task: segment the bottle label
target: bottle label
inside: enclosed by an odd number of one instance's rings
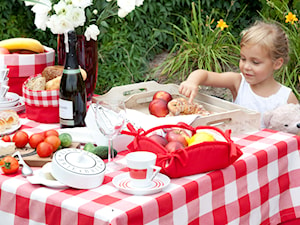
[[[67,120],[60,118],[60,123],[61,125],[70,126],[75,126],[75,124],[74,120]]]
[[[70,101],[59,98],[59,117],[62,119],[73,120],[73,105],[72,101]]]
[[[63,72],[65,74],[74,74],[81,73],[80,69],[64,69]]]

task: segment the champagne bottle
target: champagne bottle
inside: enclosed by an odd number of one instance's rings
[[[59,94],[59,110],[60,124],[62,128],[79,127],[86,126],[84,121],[86,114],[86,102],[87,100],[85,84],[81,75],[76,53],[76,41],[77,39],[75,31],[69,31],[67,35],[65,34],[66,55],[65,59],[65,63],[63,73],[61,80]]]

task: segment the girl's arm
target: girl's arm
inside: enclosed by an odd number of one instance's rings
[[[189,100],[191,103],[197,94],[199,89],[199,85],[215,87],[219,87],[226,88],[230,89],[233,96],[235,100],[235,98],[237,94],[241,79],[241,75],[239,73],[231,72],[226,72],[222,73],[212,72],[204,70],[200,70],[193,71],[186,80],[181,83],[179,87],[179,92],[187,97],[189,97]]]

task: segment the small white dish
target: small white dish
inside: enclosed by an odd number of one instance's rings
[[[18,94],[12,92],[8,92],[5,96],[4,100],[0,101],[0,106],[1,108],[6,107],[12,107],[18,104],[20,97]]]
[[[68,188],[68,186],[56,180],[51,174],[51,163],[46,163],[41,169],[35,170],[34,169],[33,174],[32,176],[28,176],[26,177],[28,181],[32,184],[41,184],[48,187],[55,188]]]
[[[0,136],[6,135],[10,134],[14,132],[20,128],[22,124],[19,122],[18,124],[14,125],[10,128],[5,130],[6,131],[0,132]]]
[[[152,182],[150,186],[143,188],[137,188],[133,186],[128,172],[120,174],[113,178],[112,182],[116,188],[123,192],[128,194],[139,195],[149,195],[154,194],[160,192],[164,188],[169,185],[170,181],[169,177],[165,175],[160,173],[156,175]]]

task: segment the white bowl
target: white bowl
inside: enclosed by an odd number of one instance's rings
[[[53,177],[60,182],[68,186],[79,189],[88,189],[95,188],[101,185],[103,182],[105,171],[105,164],[101,158],[92,153],[88,152],[84,150],[72,148],[67,148],[55,152],[53,156],[51,165],[52,173]]]

